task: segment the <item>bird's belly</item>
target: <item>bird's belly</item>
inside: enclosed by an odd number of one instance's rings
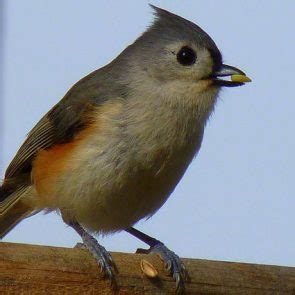
[[[120,179],[121,175],[116,174],[110,175],[107,185],[102,185],[99,175],[102,173],[89,173],[79,170],[82,175],[78,181],[74,175],[71,186],[65,186],[59,196],[59,201],[58,208],[63,208],[63,214],[67,214],[70,219],[74,219],[90,230],[101,232],[110,232],[124,229],[132,225],[142,218],[150,216],[162,206],[169,196],[182,176],[187,165],[186,163],[182,163],[181,167],[174,167],[175,169],[168,171],[162,171],[160,175],[154,175],[152,171],[145,170],[131,175],[127,173]],[[68,174],[67,182],[71,178]]]
[[[64,172],[56,181],[54,185],[54,192],[50,198],[41,198],[48,203],[41,206],[51,209],[60,209],[65,219],[73,220],[78,222],[89,230],[106,233],[121,230],[132,225],[142,218],[150,216],[162,206],[169,196],[175,187],[185,171],[193,155],[170,158],[169,161],[162,159],[158,157],[154,164],[149,163],[147,167],[140,165],[137,160],[127,159],[118,165],[114,159],[111,161],[103,156],[103,154],[99,155],[94,150],[88,149],[87,152],[83,152],[80,156],[76,155],[75,159],[71,159],[72,164],[72,168]]]
[[[75,219],[89,229],[96,231],[108,232],[121,230],[134,224],[139,220],[154,213],[165,202],[175,185],[172,181],[164,183],[150,184],[148,186],[143,184],[139,181],[132,182],[132,185],[127,185],[124,188],[115,190],[112,192],[102,193],[104,192],[94,190],[86,196],[85,196],[89,201],[81,207],[80,205],[75,206]],[[150,180],[147,177],[143,182]]]

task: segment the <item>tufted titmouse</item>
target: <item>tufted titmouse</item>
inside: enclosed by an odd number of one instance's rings
[[[45,115],[32,130],[7,169],[0,191],[0,236],[2,237],[23,219],[42,210],[60,212],[64,221],[78,232],[84,244],[94,256],[105,273],[110,279],[114,279],[114,264],[110,255],[89,233],[105,234],[125,230],[150,245],[149,252],[158,253],[175,279],[179,289],[183,289],[186,276],[186,271],[178,256],[159,241],[131,227],[140,219],[151,216],[163,205],[183,175],[188,166],[200,148],[205,124],[214,107],[221,86],[239,86],[250,80],[243,72],[236,68],[223,64],[221,54],[214,42],[201,28],[189,21],[162,9],[153,6],[155,17],[153,25],[109,64],[83,78],[68,91],[62,100]],[[222,78],[225,76],[232,76],[232,80]]]

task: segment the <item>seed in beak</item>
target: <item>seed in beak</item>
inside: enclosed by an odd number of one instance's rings
[[[245,83],[253,81],[248,77],[245,75],[233,74],[235,75],[231,75],[231,81],[236,82]]]

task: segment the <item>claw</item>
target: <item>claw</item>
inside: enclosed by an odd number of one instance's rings
[[[99,264],[100,268],[100,273],[103,273],[104,269],[103,271],[103,266],[100,262]]]
[[[172,263],[170,260],[165,263],[165,267],[166,271],[168,271],[170,274],[172,270]]]
[[[167,248],[164,244],[159,242],[159,243],[154,246],[150,248],[150,253],[154,253],[160,256],[164,263],[164,268],[165,266],[166,271],[168,271],[175,281],[176,285],[176,292],[179,293],[183,293],[185,289],[185,281],[189,279],[188,274],[185,268],[185,267],[178,256],[172,251]]]
[[[114,279],[113,277],[113,274],[111,270],[112,269],[106,268],[105,273],[110,280],[111,278],[112,283]]]
[[[178,290],[180,285],[180,281],[181,281],[179,274],[174,274],[173,276],[175,280],[176,284],[176,290]]]
[[[108,259],[111,264],[113,265],[114,263],[112,257],[109,255]]]
[[[183,276],[185,281],[189,281],[190,279],[188,272],[184,266],[182,270],[182,274]]]
[[[180,278],[180,275],[176,281],[176,294],[180,294],[184,293],[185,287],[183,283]]]

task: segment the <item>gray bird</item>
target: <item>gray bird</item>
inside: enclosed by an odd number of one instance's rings
[[[133,225],[141,219],[150,217],[165,203],[201,146],[205,124],[214,107],[220,88],[224,86],[230,87],[242,85],[250,80],[243,72],[236,68],[223,64],[221,54],[213,40],[197,25],[165,10],[152,6],[155,12],[155,22],[131,45],[109,64],[93,72],[76,83],[65,95],[37,124],[32,130],[7,169],[4,180],[0,188],[0,238],[4,237],[15,225],[25,218],[43,210],[59,212],[65,222],[73,228],[81,237],[84,244],[93,255],[107,276],[114,282],[115,274],[114,263],[109,253],[89,233],[108,234],[124,230],[151,246],[147,252],[159,254],[176,281],[178,290],[183,290],[187,274],[184,266],[178,256],[159,241],[135,229]],[[232,80],[222,78],[227,76],[232,76]]]

